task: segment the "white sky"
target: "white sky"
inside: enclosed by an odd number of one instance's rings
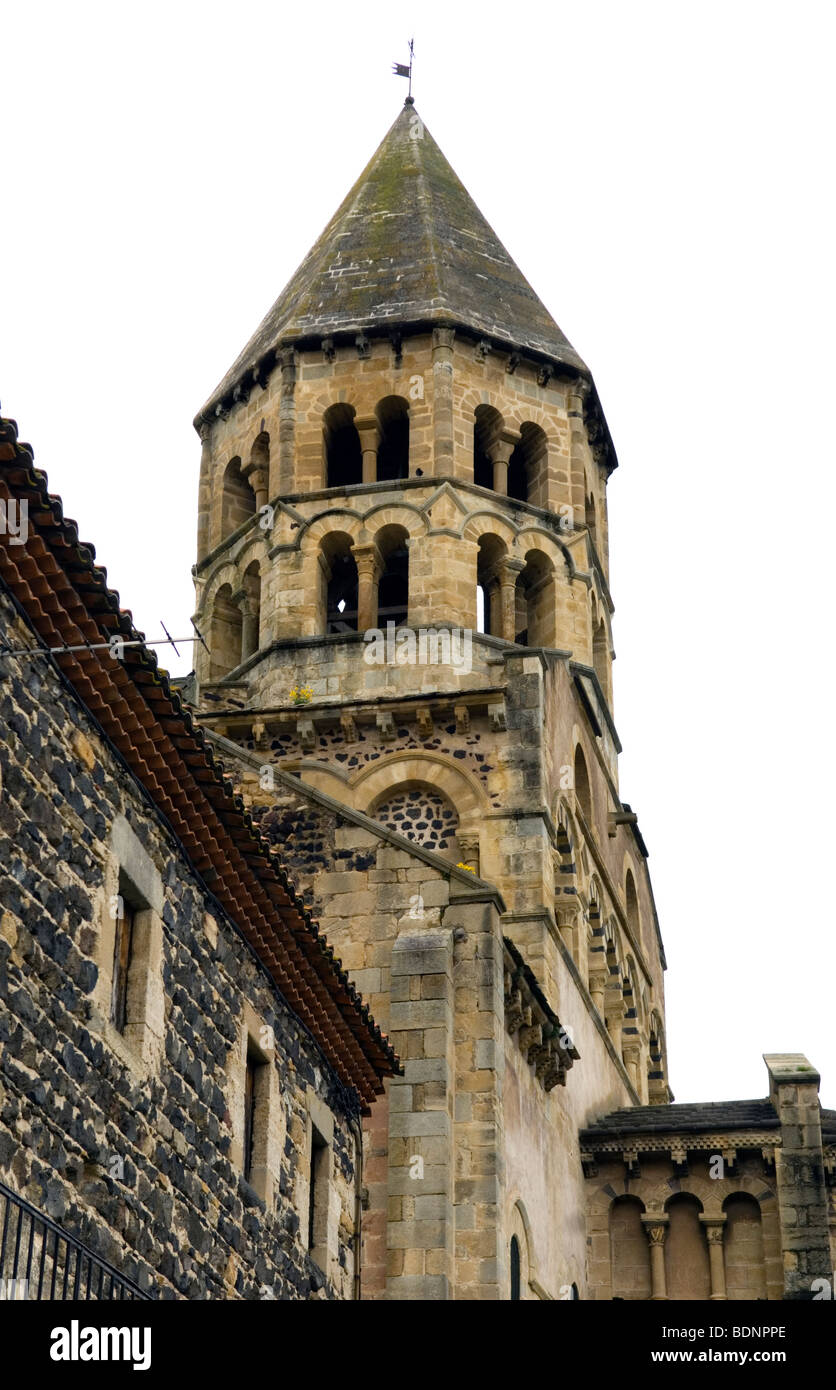
[[[395,118],[407,86],[389,73],[415,30],[417,108],[467,187],[594,374],[622,464],[610,485],[617,723],[624,746],[620,786],[646,837],[668,958],[667,1007],[671,1078],[678,1101],[765,1095],[764,1051],[803,1050],[823,1073],[822,1102],[836,1108],[831,816],[834,809],[834,757],[831,733],[834,452],[827,416],[834,373],[833,6],[813,3],[611,3],[443,4],[147,1],[143,4],[7,2],[3,8],[0,398],[51,480],[147,636],[190,630],[199,445],[190,421],[250,335]]]

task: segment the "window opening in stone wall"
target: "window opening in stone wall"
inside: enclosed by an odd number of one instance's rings
[[[592,826],[592,799],[586,760],[582,748],[577,744],[574,760],[574,782],[576,799],[588,826]]]
[[[355,413],[354,408],[344,403],[339,403],[328,408],[325,413],[323,426],[326,467],[326,487],[352,487],[362,482],[362,451],[359,435],[354,422]]]
[[[522,424],[520,438],[511,455],[508,466],[508,497],[538,506],[546,506],[544,476],[547,453],[547,439],[542,429],[530,422]]]
[[[256,1112],[257,1072],[261,1063],[249,1046],[246,1061],[244,1109],[243,1164],[243,1173],[245,1180],[250,1181],[252,1176]]]
[[[254,492],[247,481],[242,475],[240,458],[236,457],[227,464],[223,477],[222,490],[221,525],[221,539],[224,540],[256,513],[256,500]]]
[[[240,606],[233,601],[230,584],[223,584],[215,596],[211,612],[209,645],[210,651],[210,680],[219,680],[240,664],[243,638],[243,615]]]
[[[483,405],[476,408],[474,426],[473,477],[474,483],[478,486],[493,490],[495,485],[493,451],[502,426],[502,416],[492,407]]]
[[[609,647],[605,622],[602,617],[593,638],[593,667],[605,699],[609,700],[608,662],[609,654]]]
[[[309,1250],[314,1258],[321,1252],[320,1261],[324,1263],[324,1253],[326,1249],[328,1205],[329,1149],[327,1142],[315,1125],[312,1125],[309,1188],[308,1237]]]
[[[547,557],[539,551],[530,551],[526,556],[526,564],[516,581],[515,604],[515,640],[518,645],[535,647],[551,645],[554,616],[554,590],[551,564]]]
[[[408,614],[409,568],[409,554],[406,543],[408,534],[401,526],[385,527],[377,541],[382,560],[382,569],[378,584],[378,626],[384,629],[389,621],[401,626],[407,622]]]
[[[351,551],[352,539],[347,533],[335,532],[325,537],[322,542],[322,572],[324,576],[324,618],[320,622],[320,630],[333,635],[357,631],[358,623],[358,573],[356,561]]]
[[[503,541],[492,535],[485,535],[479,539],[477,558],[477,631],[502,638],[501,585],[501,574],[503,563],[507,556],[507,547]]]
[[[383,481],[407,479],[409,475],[409,408],[407,402],[398,396],[386,397],[378,406],[376,413],[380,429],[380,440],[377,453],[377,481]]]
[[[590,494],[585,497],[585,522],[586,526],[589,531],[593,544],[597,547],[597,523],[595,502],[594,497]]]
[[[111,1012],[111,1019],[119,1032],[124,1033],[127,1021],[128,984],[133,950],[134,926],[134,907],[125,897],[125,886],[120,879],[120,891],[117,905],[119,910],[116,921]]]

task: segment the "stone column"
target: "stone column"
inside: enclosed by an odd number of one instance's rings
[[[625,1042],[623,1048],[623,1061],[631,1081],[637,1093],[641,1094],[641,1078],[640,1074],[641,1046],[637,1041]]]
[[[590,456],[585,420],[585,399],[589,389],[587,384],[579,381],[568,395],[567,403],[570,431],[570,476],[571,495],[570,500],[577,525],[585,515],[586,486],[585,481],[585,465]]]
[[[593,1002],[602,1018],[604,1015],[604,1000],[607,976],[606,970],[602,968],[599,970],[590,969],[589,989]]]
[[[615,986],[608,986],[605,991],[605,1004],[604,1015],[608,1031],[614,1047],[620,1058],[622,1054],[622,1034],[625,1006],[620,983]]]
[[[516,443],[514,437],[504,432],[491,446],[491,454],[493,465],[493,490],[500,495],[507,495],[508,465]]]
[[[380,569],[380,557],[377,548],[372,544],[352,547],[352,554],[356,560],[358,573],[358,631],[364,632],[377,626],[378,592],[377,588]]]
[[[438,327],[433,330],[432,344],[433,400],[433,469],[436,475],[450,475],[454,473],[453,388],[453,346],[455,335],[455,329]]]
[[[199,435],[201,442],[201,454],[199,484],[197,542],[197,559],[198,565],[210,551],[211,468],[212,463],[211,432],[211,425],[204,420],[199,427]]]
[[[363,484],[377,482],[377,456],[380,440],[380,428],[376,417],[355,418],[355,426],[359,436],[362,453],[362,480]]]
[[[707,1216],[701,1215],[700,1220],[705,1229],[709,1255],[711,1288],[710,1301],[726,1301],[726,1291],[723,1248],[724,1228],[727,1219],[725,1215],[719,1216]]]
[[[266,467],[258,464],[250,464],[242,471],[242,475],[249,483],[255,496],[257,512],[268,503],[268,479]]]
[[[579,939],[578,924],[579,906],[577,902],[570,904],[562,904],[555,907],[556,919],[560,934],[576,965],[579,963]]]
[[[525,565],[522,561],[507,559],[501,565],[499,571],[500,605],[499,620],[500,631],[497,635],[508,641],[514,642],[516,634],[516,582]]]
[[[279,441],[278,460],[272,450],[269,490],[271,496],[294,491],[295,465],[295,389],[297,374],[295,349],[289,348],[280,352],[281,374],[281,394],[279,416]]]
[[[664,1244],[668,1228],[669,1216],[654,1215],[641,1218],[650,1245],[651,1278],[651,1301],[663,1301],[667,1300],[664,1256]]]
[[[458,845],[462,856],[462,861],[478,875],[480,868],[479,852],[481,847],[478,833],[466,833],[460,831],[457,836]]]
[[[250,601],[245,601],[241,604],[242,618],[242,645],[241,660],[245,661],[259,649],[259,613],[257,607]]]
[[[781,1126],[781,1145],[775,1148],[776,1177],[784,1272],[784,1299],[812,1299],[816,1290],[812,1285],[819,1280],[833,1281],[828,1229],[828,1204],[825,1184],[820,1111],[818,1095],[820,1076],[803,1054],[764,1055],[770,1082],[770,1100],[779,1117]]]

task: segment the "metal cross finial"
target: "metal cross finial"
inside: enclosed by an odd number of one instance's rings
[[[407,101],[411,103],[412,99],[412,74],[414,58],[414,40],[410,39],[408,46],[410,55],[410,63],[407,65],[395,62],[393,65],[393,73],[398,76],[407,77],[409,80],[409,89]]]

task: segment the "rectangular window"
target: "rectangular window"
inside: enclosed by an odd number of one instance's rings
[[[259,1063],[252,1050],[248,1050],[246,1065],[245,1082],[243,1151],[243,1175],[248,1182],[252,1181],[254,1141],[256,1125],[256,1112],[257,1074]]]
[[[116,921],[111,1008],[111,1019],[118,1031],[124,1034],[127,1022],[128,985],[132,956],[135,920],[133,908],[120,893],[118,901],[119,910]]]
[[[324,1264],[328,1222],[329,1148],[328,1143],[316,1127],[312,1124],[311,1135],[308,1229],[308,1246],[312,1257],[320,1264]]]

